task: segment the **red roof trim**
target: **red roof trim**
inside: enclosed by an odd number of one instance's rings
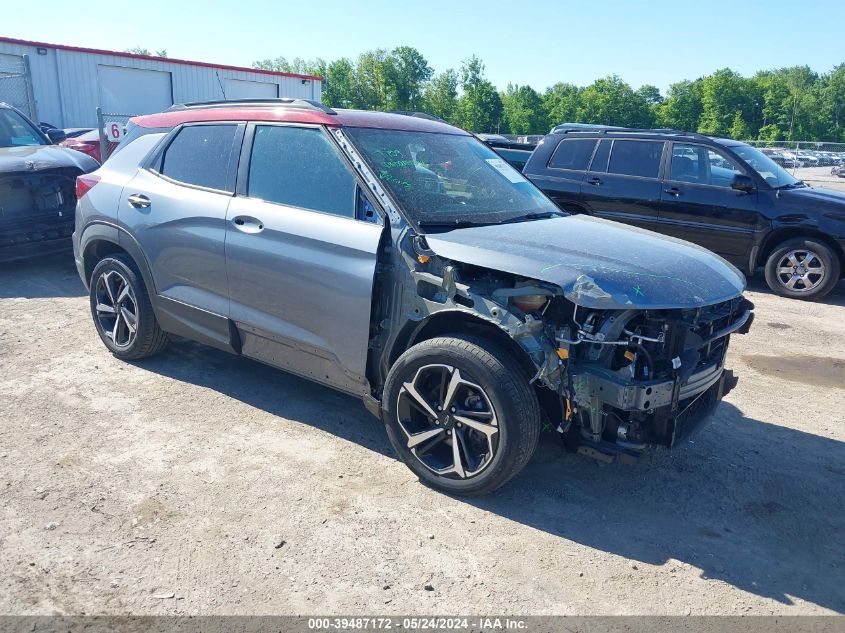
[[[228,65],[154,56],[143,55],[125,52],[72,46],[31,41],[0,36],[0,42],[75,52],[99,54],[146,60],[167,62],[185,65],[249,72],[268,75],[322,81],[324,77],[292,73]]]

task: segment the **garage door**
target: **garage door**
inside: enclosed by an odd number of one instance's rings
[[[242,80],[226,79],[224,84],[225,88],[225,95],[226,99],[249,99],[254,98],[261,99],[278,97],[278,88],[277,84]]]
[[[171,76],[169,72],[113,66],[98,65],[98,74],[100,105],[105,112],[136,115],[160,112],[173,105]]]

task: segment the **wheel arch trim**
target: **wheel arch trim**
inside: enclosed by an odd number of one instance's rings
[[[131,234],[118,225],[102,221],[93,221],[83,228],[79,242],[79,251],[85,273],[84,283],[88,288],[90,280],[90,274],[96,264],[87,261],[99,243],[110,243],[130,256],[140,271],[153,303],[157,295],[154,281],[149,264],[140,246]]]

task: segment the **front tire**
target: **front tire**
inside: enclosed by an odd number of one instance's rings
[[[521,470],[529,460],[537,446],[541,425],[540,408],[528,377],[509,353],[481,339],[456,335],[434,338],[415,345],[402,354],[390,371],[385,384],[383,403],[387,433],[390,441],[402,460],[425,484],[446,493],[470,496],[487,494],[503,485]]]
[[[840,263],[836,254],[823,242],[807,238],[798,238],[784,242],[774,249],[767,260],[765,267],[765,276],[767,284],[775,293],[785,297],[814,301],[823,298],[836,286],[840,277]]]
[[[117,254],[102,259],[95,267],[90,280],[90,307],[95,326],[102,341],[115,357],[125,360],[136,360],[157,354],[167,346],[168,338],[158,325],[145,284],[133,261],[128,256]]]

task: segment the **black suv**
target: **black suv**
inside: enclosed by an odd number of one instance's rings
[[[839,281],[845,261],[845,193],[811,187],[798,180],[757,149],[741,142],[674,130],[640,130],[594,126],[558,126],[533,150],[523,172],[564,210],[616,220],[693,242],[716,252],[749,275],[764,266],[766,282],[774,292],[787,297],[816,300],[830,292]]]

